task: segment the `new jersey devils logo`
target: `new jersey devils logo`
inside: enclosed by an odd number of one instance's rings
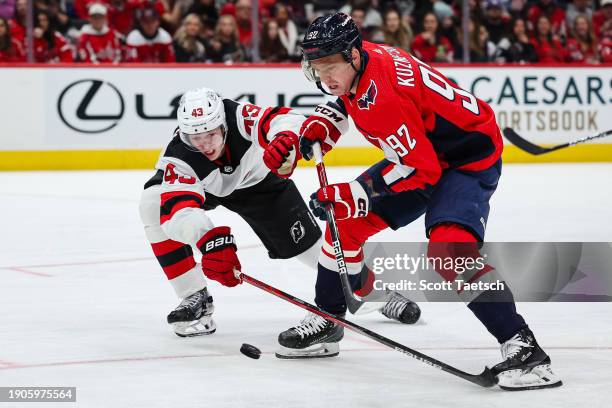
[[[301,222],[298,220],[292,225],[290,229],[290,233],[294,242],[297,244],[305,235],[305,229]]]
[[[375,104],[375,100],[377,95],[377,87],[374,81],[372,79],[368,88],[364,94],[362,94],[358,101],[358,105],[359,109],[369,110],[370,105]]]

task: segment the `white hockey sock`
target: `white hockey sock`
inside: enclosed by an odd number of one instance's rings
[[[205,278],[200,264],[196,264],[195,267],[183,274],[169,281],[179,298],[183,299],[204,288],[207,286],[207,282]]]

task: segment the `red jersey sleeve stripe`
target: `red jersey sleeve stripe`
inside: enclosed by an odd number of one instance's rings
[[[258,127],[258,140],[261,146],[264,147],[268,145],[270,141],[268,137],[268,134],[270,130],[271,121],[275,118],[282,115],[289,113],[292,109],[285,107],[275,107],[273,108],[269,108],[265,110],[259,122]]]

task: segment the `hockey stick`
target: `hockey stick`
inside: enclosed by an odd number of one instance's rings
[[[498,379],[487,366],[480,375],[470,374],[410,348],[338,316],[328,313],[322,309],[292,295],[280,290],[241,272],[235,271],[237,277],[250,284],[276,296],[319,316],[369,338],[379,343],[418,360],[426,364],[446,372],[483,387],[491,387],[497,384]]]
[[[505,128],[503,131],[504,136],[513,144],[522,150],[534,155],[539,155],[547,153],[596,139],[612,135],[612,130],[608,130],[595,135],[585,137],[573,140],[573,141],[550,147],[544,147],[536,145],[523,138],[510,128]]]
[[[327,205],[326,208],[327,217],[335,258],[338,266],[338,270],[348,310],[353,314],[365,314],[381,308],[380,303],[385,302],[387,299],[376,299],[366,302],[355,294],[352,288],[348,277],[348,273],[340,240],[338,227],[336,222],[334,210],[332,205]],[[322,188],[327,186],[328,182],[321,149],[319,143],[314,143],[312,147],[320,186]]]

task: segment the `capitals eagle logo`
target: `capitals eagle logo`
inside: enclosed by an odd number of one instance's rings
[[[370,84],[367,90],[362,94],[357,103],[359,109],[369,110],[370,106],[371,105],[375,104],[375,100],[377,95],[377,87],[374,81],[371,78]]]

